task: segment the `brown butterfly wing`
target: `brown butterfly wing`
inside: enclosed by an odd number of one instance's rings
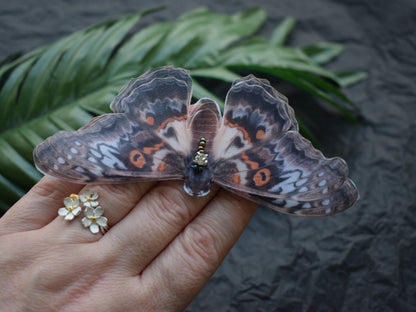
[[[224,122],[216,137],[214,150],[216,162],[214,178],[215,182],[243,196],[282,212],[299,214],[298,210],[303,209],[302,214],[315,215],[330,214],[347,208],[359,198],[356,189],[348,178],[348,168],[345,162],[340,158],[325,158],[322,153],[314,148],[311,143],[300,135],[293,111],[289,106],[285,97],[272,88],[267,81],[258,79],[253,76],[249,76],[235,81],[228,94],[224,114]]]
[[[143,76],[131,81],[120,93],[113,102],[111,108],[117,113],[104,115],[95,118],[77,131],[62,131],[49,138],[36,147],[34,154],[34,160],[38,169],[45,174],[70,181],[82,183],[93,182],[101,183],[124,182],[154,179],[165,179],[182,178],[185,158],[190,152],[190,138],[186,128],[187,112],[191,97],[191,81],[186,71],[180,69],[176,70],[170,67],[165,67],[149,71]]]

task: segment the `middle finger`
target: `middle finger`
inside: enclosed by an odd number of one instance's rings
[[[203,197],[196,197],[190,196],[183,190],[183,182],[177,181],[161,182],[149,191],[129,214],[109,231],[100,242],[101,246],[100,250],[107,250],[109,254],[117,264],[117,268],[123,268],[127,274],[135,275],[141,272],[185,227],[217,193],[218,187],[214,185],[209,194]]]

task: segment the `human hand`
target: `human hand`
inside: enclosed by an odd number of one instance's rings
[[[190,303],[215,271],[244,229],[255,211],[256,205],[215,186],[206,197],[190,197],[184,192],[181,181],[174,181],[109,185],[89,185],[88,189],[99,194],[99,200],[109,224],[108,233],[94,235],[82,226],[80,219],[69,222],[57,215],[58,208],[63,207],[63,199],[72,193],[81,194],[84,186],[45,177],[0,219],[0,311],[181,311]]]

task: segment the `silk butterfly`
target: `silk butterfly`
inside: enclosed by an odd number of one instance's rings
[[[120,92],[111,104],[112,113],[96,117],[77,131],[62,131],[50,137],[36,147],[34,151],[34,160],[37,168],[44,174],[76,183],[113,183],[156,180],[184,179],[184,189],[189,195],[203,196],[209,193],[211,184],[216,183],[230,191],[250,200],[284,213],[312,216],[330,215],[350,207],[359,197],[354,183],[348,178],[348,168],[346,162],[339,157],[327,158],[299,134],[294,112],[286,98],[272,87],[268,81],[251,75],[235,80],[226,97],[223,116],[217,103],[209,98],[203,98],[191,106],[192,82],[189,74],[186,70],[169,66],[150,70],[136,79],[132,79]]]

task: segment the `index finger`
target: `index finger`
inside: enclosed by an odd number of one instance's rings
[[[198,293],[216,270],[229,251],[236,242],[256,210],[257,204],[237,196],[221,188],[216,196],[201,212],[142,273],[138,285],[145,285],[149,294],[158,293],[160,289],[164,289],[165,300],[158,300],[152,310],[165,310],[167,303],[170,310],[183,310]],[[161,302],[165,306],[157,306]]]

